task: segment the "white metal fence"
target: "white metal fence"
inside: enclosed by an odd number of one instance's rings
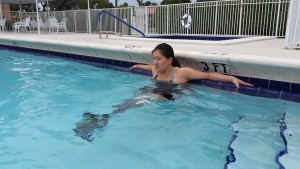
[[[286,38],[285,47],[288,48],[296,48],[300,49],[300,1],[298,0],[291,0],[289,11],[289,16],[287,26]]]
[[[265,36],[270,36],[285,37],[286,25],[288,13],[289,0],[226,0],[222,1],[217,1],[183,4],[140,7],[119,8],[105,9],[122,19],[126,18],[129,23],[147,35],[154,34],[194,34],[217,35],[232,35]],[[46,22],[49,15],[57,17],[59,21],[63,18],[67,18],[67,26],[69,32],[85,32],[98,33],[98,15],[99,9],[90,9],[91,20],[89,25],[89,10],[53,11],[40,13],[40,17]],[[101,20],[103,22],[101,30],[108,31],[121,32],[122,27],[121,23],[104,13]],[[192,19],[192,23],[190,28],[184,28],[181,24],[181,17],[187,13],[191,15]],[[24,18],[28,13],[16,12],[10,12],[10,18]],[[131,30],[131,34],[136,34],[137,32]],[[11,25],[7,25],[8,31]],[[88,28],[91,24],[91,29]],[[29,14],[34,15],[34,13]]]
[[[146,23],[145,34],[202,34],[225,35],[248,35],[271,36],[284,36],[285,32],[288,10],[289,0],[228,0],[224,1],[219,1],[203,2],[187,4],[172,5],[149,7],[145,7]],[[190,14],[192,18],[192,24],[189,30],[181,26],[181,17],[185,14]]]

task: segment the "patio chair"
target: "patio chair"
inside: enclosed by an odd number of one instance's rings
[[[44,31],[48,29],[49,26],[45,24],[41,18],[39,18],[39,23],[40,31]],[[31,28],[37,30],[38,30],[38,22],[34,20],[35,21],[31,21]]]
[[[4,33],[6,22],[6,18],[2,18],[1,20],[0,18],[0,27],[1,31],[3,31]]]
[[[60,32],[60,30],[66,32],[68,31],[66,23],[67,23],[67,18],[62,18],[61,22],[58,23],[58,28]]]
[[[30,26],[32,30],[37,30],[38,26],[37,21],[33,20],[30,21]]]
[[[41,31],[47,30],[49,26],[46,25],[40,17],[39,20],[39,26]]]
[[[56,30],[57,33],[58,31],[58,24],[57,20],[54,16],[50,16],[49,19],[49,25],[48,30],[49,28],[49,34],[51,30]]]
[[[31,19],[32,18],[28,17],[23,21],[19,22],[15,22],[13,26],[15,32],[17,30],[19,34],[20,29],[23,28],[26,30],[27,33],[29,29],[31,33],[31,29],[30,24]]]

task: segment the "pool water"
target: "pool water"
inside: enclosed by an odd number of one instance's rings
[[[299,131],[300,113],[300,104],[287,101],[255,97],[194,85],[188,87],[192,90],[183,89],[180,97],[174,100],[153,100],[140,107],[131,108],[110,118],[107,126],[93,132],[93,141],[89,142],[75,135],[73,129],[82,118],[83,112],[91,112],[95,114],[103,114],[112,112],[115,105],[121,104],[126,99],[137,97],[139,88],[154,84],[149,76],[139,75],[61,59],[5,50],[1,50],[0,59],[0,158],[0,169],[22,168],[65,169],[97,168],[106,169],[118,168],[127,169],[137,168],[150,169],[198,168],[213,169],[221,168],[240,169],[266,168],[270,169],[284,167],[289,169],[300,168],[300,135]],[[286,139],[287,145],[283,144]]]

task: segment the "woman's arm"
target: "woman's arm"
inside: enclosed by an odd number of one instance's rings
[[[237,88],[241,85],[252,86],[254,85],[245,82],[233,76],[228,75],[224,75],[216,72],[203,72],[190,68],[181,68],[182,70],[182,72],[188,80],[203,79],[213,80],[214,81],[229,82],[233,83]]]
[[[140,69],[147,70],[151,71],[153,66],[154,65],[146,65],[136,64],[138,65],[134,65],[130,68],[129,69],[129,70],[136,69]]]

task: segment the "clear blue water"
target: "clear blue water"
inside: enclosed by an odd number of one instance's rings
[[[97,114],[109,113],[114,110],[113,106],[121,103],[126,99],[136,96],[140,87],[153,84],[150,77],[106,69],[66,60],[4,50],[1,50],[0,67],[0,169],[23,168],[63,169],[67,168],[78,169],[87,168],[92,169],[133,168],[154,169],[197,168],[214,169],[227,167],[233,169],[251,169],[256,168],[271,169],[280,167],[275,161],[276,155],[285,148],[280,132],[280,125],[277,121],[283,117],[287,127],[284,133],[288,147],[288,153],[279,158],[281,164],[287,168],[300,168],[299,131],[300,113],[300,104],[286,101],[254,97],[193,85],[188,86],[194,91],[183,90],[183,95],[175,100],[153,100],[142,107],[132,108],[111,118],[108,125],[102,129],[94,132],[94,142],[88,142],[75,135],[73,129],[76,123],[82,120],[82,114],[88,111]],[[229,144],[237,161],[228,163],[225,158],[232,153],[228,148]],[[236,134],[235,140],[230,144],[232,137]]]

